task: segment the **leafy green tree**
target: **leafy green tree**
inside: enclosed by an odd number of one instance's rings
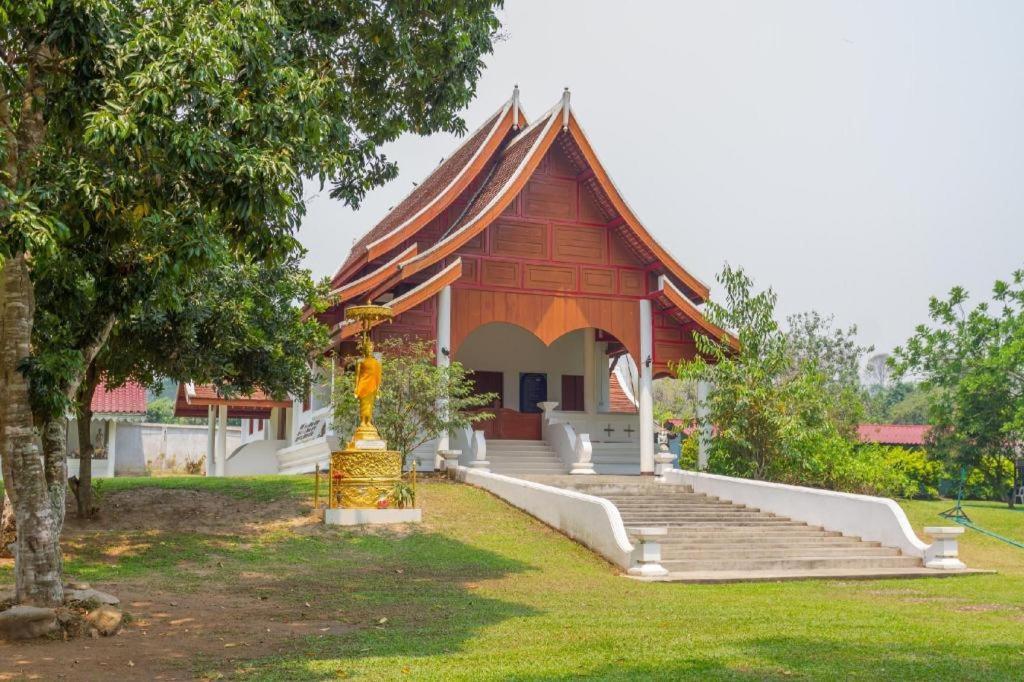
[[[741,345],[736,351],[723,340],[694,334],[698,356],[678,367],[679,378],[690,381],[705,380],[713,384],[708,401],[707,426],[713,426],[716,433],[710,444],[709,465],[713,471],[747,477],[846,490],[865,483],[866,471],[857,457],[856,445],[849,433],[856,420],[858,391],[857,356],[862,351],[853,340],[854,330],[834,330],[830,320],[815,314],[791,317],[792,329],[784,332],[774,318],[777,296],[771,289],[754,293],[752,280],[741,270],[726,266],[718,277],[725,297],[705,305],[704,312],[713,323],[735,332]]]
[[[302,177],[316,178],[341,200],[356,205],[367,190],[395,176],[396,168],[379,149],[405,132],[464,131],[456,114],[470,99],[498,23],[491,0],[365,0],[328,4],[297,0],[138,0],[134,1],[0,0],[0,258],[4,259],[0,335],[0,461],[17,526],[16,593],[20,602],[52,605],[62,602],[60,535],[65,492],[64,417],[118,319],[154,294],[156,279],[206,270],[216,264],[221,242],[261,260],[292,252],[294,231],[303,214]],[[50,300],[49,315],[67,320],[67,327],[48,339],[33,333],[38,295],[56,282],[76,293],[64,301]]]
[[[304,315],[301,305],[320,311],[325,305],[328,286],[326,282],[314,283],[308,270],[301,267],[301,250],[282,262],[228,261],[179,287],[175,303],[160,305],[160,299],[146,301],[118,320],[106,345],[88,369],[76,399],[80,443],[90,427],[92,394],[102,380],[109,386],[118,386],[130,381],[152,386],[166,379],[214,384],[224,395],[246,394],[257,388],[278,398],[305,393],[311,378],[309,359],[328,345],[327,329],[313,317]],[[82,448],[76,496],[79,516],[91,514],[91,448]]]
[[[374,412],[374,422],[389,447],[407,455],[420,446],[444,433],[449,433],[493,416],[480,410],[493,402],[497,395],[493,393],[477,394],[469,371],[460,363],[453,360],[447,367],[436,365],[433,343],[410,339],[389,339],[379,344],[383,377]],[[358,421],[358,402],[354,395],[355,380],[354,361],[358,358],[350,358],[350,364],[335,378],[334,401],[334,431],[345,443],[350,438]],[[442,401],[446,409],[437,408]]]
[[[834,326],[834,318],[813,311],[787,317],[786,345],[791,362],[791,372],[795,374],[806,371],[818,373],[823,381],[829,419],[844,436],[851,439],[855,437],[858,425],[865,415],[864,393],[860,380],[860,360],[866,354],[872,352],[873,348],[861,346],[856,342],[857,326],[842,329]]]
[[[150,423],[173,423],[175,419],[174,416],[174,400],[166,396],[160,396],[148,402],[146,416],[146,421]]]
[[[929,303],[931,325],[921,324],[906,345],[895,350],[896,370],[900,376],[913,375],[922,378],[922,387],[929,391],[929,452],[958,467],[963,466],[979,470],[992,488],[999,490],[1012,507],[1013,502],[1007,473],[1018,449],[1024,441],[1024,270],[1017,270],[1008,281],[996,281],[991,302],[984,301],[967,310],[968,292],[961,287],[954,287],[946,299],[932,298]]]

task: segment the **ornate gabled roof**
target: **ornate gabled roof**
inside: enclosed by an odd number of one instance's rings
[[[622,197],[601,164],[569,105],[568,92],[559,103],[502,145],[512,124],[517,97],[513,97],[460,149],[494,147],[494,153],[477,153],[473,163],[463,162],[459,185],[462,191],[479,177],[480,185],[466,207],[441,236],[419,244],[419,252],[404,259],[393,257],[382,267],[390,270],[387,276],[372,274],[374,280],[394,285],[442,261],[487,227],[514,199],[523,188],[546,153],[556,142],[581,172],[581,179],[611,221],[612,227],[641,262],[661,270],[688,299],[699,304],[707,299],[708,287],[682,267],[647,231]],[[335,280],[335,286],[344,285],[354,272],[353,263],[365,263],[388,252],[412,237],[456,197],[446,190],[444,202],[439,198],[420,209],[415,218],[401,219],[412,211],[401,204],[356,245]],[[487,130],[486,142],[473,140]],[[420,202],[416,191],[406,201]],[[388,232],[387,226],[398,225]]]
[[[517,88],[511,99],[506,102],[449,157],[443,161],[374,227],[354,244],[348,257],[332,279],[332,286],[339,286],[363,265],[384,254],[421,229],[450,205],[485,168],[509,132],[524,125],[526,120],[519,107]]]

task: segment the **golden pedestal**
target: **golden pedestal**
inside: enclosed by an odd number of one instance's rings
[[[400,452],[383,449],[358,448],[350,444],[345,450],[333,452],[331,456],[329,496],[329,508],[334,509],[338,508],[359,509],[376,509],[381,498],[388,498],[396,484],[401,480],[402,470],[402,457]]]

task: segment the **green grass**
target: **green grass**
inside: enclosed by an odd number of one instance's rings
[[[969,530],[962,544],[962,556],[972,566],[997,569],[1000,574],[936,580],[832,581],[719,585],[647,584],[626,579],[590,552],[484,492],[464,486],[435,481],[419,486],[426,519],[422,528],[409,532],[313,528],[302,534],[284,527],[239,536],[159,533],[103,533],[70,549],[68,573],[96,581],[132,580],[189,587],[188,571],[202,572],[205,588],[268,599],[284,607],[311,602],[318,617],[351,627],[346,633],[295,638],[282,653],[250,659],[231,670],[231,675],[252,680],[417,679],[457,680],[680,679],[1021,679],[1024,653],[1024,551]],[[117,480],[110,489],[144,485],[192,487],[261,500],[310,495],[311,480],[297,478]],[[980,526],[1024,540],[1024,514],[986,503],[971,503],[968,512]],[[937,515],[949,502],[905,502],[904,507],[916,528],[944,523]],[[195,674],[224,669],[222,663],[195,659]],[[272,577],[250,582],[240,577],[252,572]]]

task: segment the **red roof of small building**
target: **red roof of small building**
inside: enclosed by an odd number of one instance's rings
[[[97,386],[91,402],[91,409],[93,413],[110,414],[132,414],[145,415],[147,407],[146,388],[132,381],[122,386],[112,389],[108,388],[102,383]]]
[[[866,423],[858,425],[858,437],[861,442],[894,445],[912,445],[919,446],[924,444],[930,426],[926,424],[879,424]]]

